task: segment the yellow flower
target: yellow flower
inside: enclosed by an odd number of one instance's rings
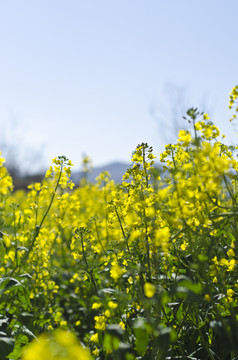
[[[39,336],[39,340],[33,340],[33,342],[28,345],[22,356],[22,360],[40,360],[44,359],[51,360],[90,360],[91,358],[89,350],[85,349],[78,341],[75,335],[64,330],[57,329],[55,332],[48,336],[45,334]]]
[[[155,246],[161,246],[164,251],[167,250],[168,246],[168,242],[170,237],[170,231],[168,227],[164,227],[164,228],[157,229],[155,232],[154,242]]]
[[[234,257],[235,255],[234,250],[233,249],[229,249],[227,252],[227,255],[230,257]]]
[[[98,337],[98,333],[94,333],[96,334],[91,335],[90,340],[95,343],[98,343],[99,339]]]
[[[10,247],[11,243],[11,239],[10,236],[9,236],[6,234],[4,234],[3,237],[3,241],[6,247]]]
[[[188,245],[188,243],[184,242],[183,241],[183,245],[182,243],[180,247],[182,249],[180,250],[184,250],[182,251],[186,250],[186,249]]]
[[[118,307],[118,304],[113,302],[114,301],[110,301],[109,300],[108,305],[111,309],[114,309]]]
[[[106,317],[102,315],[103,316],[96,316],[94,317],[95,323],[95,329],[100,330],[105,330],[106,328]]]
[[[123,271],[120,266],[116,264],[117,265],[113,265],[110,272],[111,277],[116,281],[118,281],[118,280],[121,276],[123,273]]]
[[[234,297],[232,296],[236,293],[231,289],[228,289],[227,292],[227,296],[230,297]]]
[[[210,295],[209,294],[205,294],[204,299],[204,300],[209,302],[211,299]]]
[[[206,112],[203,116],[204,121],[205,120],[209,120],[210,118]]]
[[[133,278],[130,276],[128,279],[128,282],[131,286],[133,283]]]
[[[227,271],[233,271],[236,263],[235,259],[231,259],[227,264],[228,268]]]
[[[105,316],[108,318],[112,317],[111,316],[111,314],[110,310],[107,309],[105,312]]]
[[[97,348],[95,348],[92,352],[93,355],[98,356],[99,354],[99,349]]]
[[[92,304],[92,309],[99,309],[102,305],[103,304],[99,303],[96,302]]]
[[[126,327],[123,321],[120,321],[119,324],[124,331],[126,328]]]
[[[188,146],[192,138],[191,133],[190,135],[189,131],[184,130],[180,130],[179,133],[179,141],[183,142],[182,143],[182,146]]]
[[[156,291],[156,286],[148,282],[147,281],[144,285],[144,289],[145,295],[149,298],[153,297]]]

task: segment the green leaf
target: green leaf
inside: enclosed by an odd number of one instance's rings
[[[136,350],[138,353],[138,354],[143,356],[145,354],[149,340],[149,329],[147,325],[144,321],[143,319],[138,319],[135,323],[133,327],[134,333],[136,338],[135,345]]]
[[[186,280],[181,282],[180,281],[179,285],[188,289],[194,293],[198,295],[202,293],[202,288],[201,284],[192,283],[191,281]]]
[[[29,340],[27,336],[22,334],[20,334],[17,338],[15,342],[13,351],[9,354],[8,354],[7,358],[11,359],[12,360],[17,360],[19,359],[21,355],[23,350],[23,346],[27,344],[28,344]]]
[[[18,287],[23,287],[23,284],[16,279],[11,277],[5,277],[0,279],[0,294],[3,294],[6,290],[10,290],[14,287],[20,286]]]
[[[113,336],[109,335],[111,334],[106,333],[104,337],[104,348],[107,350],[117,350],[119,346],[120,341],[117,337]]]
[[[18,246],[17,249],[17,251],[22,251],[23,250],[27,252],[30,250],[23,246]]]
[[[29,290],[26,287],[22,286],[22,287],[18,293],[18,298],[21,303],[24,304],[28,305],[30,308],[31,306]]]
[[[15,340],[11,337],[0,336],[0,355],[1,360],[7,359],[6,358],[6,356],[12,351],[14,346],[14,342]]]
[[[32,276],[30,274],[26,273],[22,274],[18,277],[23,278],[33,279],[32,278]]]
[[[208,258],[207,256],[203,254],[199,254],[198,256],[198,260],[201,262],[205,262],[209,259]]]

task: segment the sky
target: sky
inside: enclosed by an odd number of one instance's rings
[[[115,161],[130,162],[131,153],[139,143],[146,142],[154,148],[154,154],[158,157],[165,144],[176,140],[175,118],[183,127],[182,112],[191,107],[198,107],[202,111],[210,112],[211,118],[227,136],[227,142],[236,142],[237,133],[228,121],[231,114],[228,109],[229,93],[238,82],[238,70],[237,23],[238,1],[208,0],[162,0],[0,0],[0,146],[14,149],[13,153],[21,168],[27,171],[37,171],[41,168],[47,169],[55,156],[64,155],[71,159],[76,169],[80,168],[83,154],[90,156],[95,167]]]

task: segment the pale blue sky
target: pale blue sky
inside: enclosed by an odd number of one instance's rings
[[[238,83],[238,70],[237,25],[238,1],[208,0],[173,0],[169,1],[149,0],[0,0],[0,124],[1,128],[0,141],[20,142],[19,147],[30,149],[25,155],[36,153],[42,154],[41,164],[47,167],[53,157],[63,154],[69,157],[79,169],[82,153],[91,156],[95,165],[101,165],[115,160],[129,161],[132,152],[139,142],[147,142],[155,148],[155,155],[159,154],[168,138],[161,133],[161,129],[166,128],[171,117],[168,110],[166,86],[179,88],[184,86],[186,95],[182,100],[184,107],[203,106],[202,110],[211,110],[212,118],[228,136],[228,140],[236,141],[236,134],[229,123],[228,97],[231,88]],[[158,119],[163,122],[159,127]],[[175,139],[171,133],[171,140]]]

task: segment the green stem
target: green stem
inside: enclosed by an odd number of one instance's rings
[[[146,166],[145,155],[145,149],[143,146],[142,150],[143,162],[143,168],[145,173],[146,181],[146,186],[148,189],[148,174],[145,164]]]
[[[209,357],[212,359],[210,360],[215,360],[215,358],[210,350],[209,346],[205,340],[202,332],[201,328],[198,328],[198,330],[200,337],[201,341],[209,355]]]
[[[26,263],[33,248],[36,240],[38,236],[44,222],[51,208],[53,201],[55,197],[56,192],[58,188],[59,184],[62,174],[63,169],[63,165],[62,163],[60,170],[59,176],[50,202],[48,207],[44,215],[43,216],[41,221],[39,225],[36,225],[36,226],[33,238],[29,248],[19,265],[17,263],[14,269],[12,271],[10,275],[11,276],[14,274],[18,267],[22,264]]]
[[[94,219],[96,232],[98,241],[99,242],[102,249],[103,254],[105,254],[105,250],[101,240],[99,234],[97,223],[97,221],[98,220]]]
[[[121,231],[122,231],[123,236],[126,243],[127,248],[128,252],[130,252],[127,238],[125,234],[124,230],[119,214],[115,205],[114,204],[114,208],[117,216]]]
[[[82,234],[80,235],[82,250],[83,258],[86,266],[86,270],[93,284],[96,291],[97,295],[99,295],[98,292],[98,290],[95,278],[94,279],[93,271],[94,270],[90,269],[88,264],[86,255],[84,249],[83,235]]]

